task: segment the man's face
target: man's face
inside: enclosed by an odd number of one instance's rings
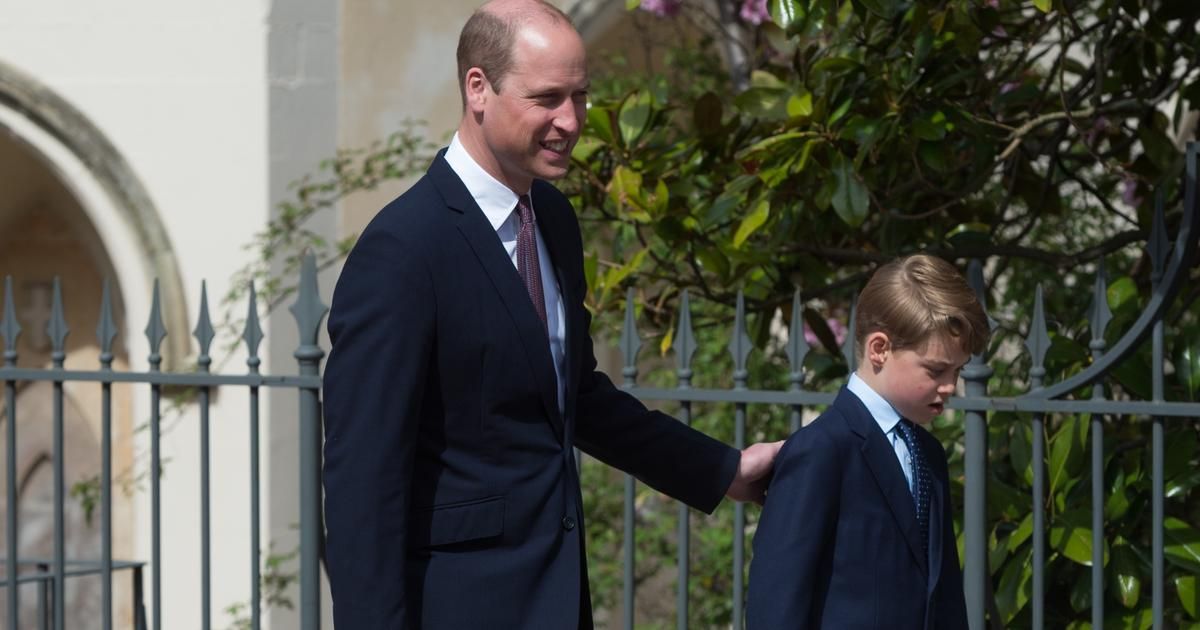
[[[533,178],[552,180],[565,177],[573,147],[577,141],[586,115],[588,81],[583,41],[569,25],[538,22],[525,26],[517,35],[514,44],[512,69],[503,79],[498,94],[494,85],[488,85],[481,123],[484,140],[500,180],[516,192],[522,193],[528,190]]]
[[[919,424],[926,425],[943,412],[946,400],[955,393],[959,374],[969,357],[955,342],[947,343],[941,336],[934,336],[921,347],[890,352],[879,373],[881,388],[880,394],[904,417]]]

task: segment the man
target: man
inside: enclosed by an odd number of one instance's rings
[[[586,570],[580,488],[573,455],[574,446],[697,508],[711,512],[725,493],[737,500],[758,499],[779,443],[756,445],[741,453],[639,403],[597,372],[589,334],[579,228],[568,200],[545,181],[563,177],[584,119],[588,84],[583,43],[563,13],[535,0],[498,0],[475,12],[463,29],[457,52],[464,113],[455,139],[411,189],[383,209],[362,234],[337,283],[329,325],[332,347],[325,378],[325,430],[326,554],[337,628],[590,628],[592,623]]]

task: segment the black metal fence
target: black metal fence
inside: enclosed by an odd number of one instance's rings
[[[235,375],[211,374],[209,350],[214,336],[204,290],[195,335],[200,347],[195,373],[162,373],[158,349],[165,335],[156,288],[146,333],[151,349],[148,372],[113,371],[112,341],[116,333],[107,288],[103,296],[97,337],[102,351],[98,371],[64,370],[64,341],[68,332],[56,283],[49,332],[53,345],[51,369],[16,368],[18,326],[9,281],[5,286],[5,306],[0,326],[5,342],[4,364],[0,371],[5,387],[8,489],[6,557],[4,582],[9,628],[18,628],[19,582],[36,582],[45,599],[43,620],[56,630],[62,630],[66,580],[90,571],[103,578],[103,627],[112,628],[113,575],[125,569],[132,573],[136,628],[163,627],[161,564],[160,424],[163,386],[184,386],[198,389],[201,469],[200,510],[201,628],[211,628],[209,493],[209,406],[213,387],[246,387],[250,392],[249,419],[251,499],[247,561],[251,576],[251,627],[259,627],[259,389],[266,386],[294,389],[300,398],[300,613],[304,630],[320,627],[320,362],[325,352],[317,345],[318,329],[327,307],[319,299],[314,259],[308,257],[303,265],[297,301],[290,307],[300,331],[297,375],[271,376],[260,374],[258,350],[262,337],[253,290],[243,337],[248,354],[246,373]],[[1153,265],[1151,298],[1138,318],[1109,349],[1104,340],[1109,320],[1103,267],[1097,273],[1092,313],[1092,365],[1062,383],[1043,384],[1048,338],[1040,288],[1034,298],[1034,315],[1026,345],[1032,360],[1029,392],[1014,397],[988,397],[986,388],[993,370],[977,355],[962,373],[967,395],[951,400],[949,407],[965,411],[965,536],[964,575],[970,625],[975,630],[985,628],[989,592],[987,510],[987,414],[994,412],[1032,413],[1033,525],[1032,627],[1044,628],[1046,544],[1047,536],[1043,503],[1046,490],[1045,415],[1069,413],[1091,414],[1092,627],[1104,627],[1104,484],[1103,464],[1105,415],[1148,424],[1151,434],[1152,490],[1152,577],[1153,628],[1163,628],[1164,560],[1164,422],[1168,419],[1200,419],[1200,403],[1164,401],[1163,316],[1187,278],[1198,240],[1197,160],[1200,144],[1187,149],[1183,214],[1173,246],[1168,240],[1160,206],[1147,246]],[[734,360],[733,389],[692,388],[691,361],[696,348],[686,292],[682,301],[674,348],[678,364],[676,388],[638,387],[637,357],[640,346],[631,299],[628,303],[622,340],[624,388],[644,400],[678,402],[683,422],[691,421],[693,403],[733,403],[736,447],[744,447],[747,410],[752,404],[790,408],[792,430],[799,429],[803,412],[830,404],[834,394],[806,390],[802,366],[809,351],[803,332],[801,295],[795,295],[787,352],[791,366],[788,390],[749,390],[747,360],[752,350],[740,295],[730,350]],[[145,619],[140,564],[112,558],[112,387],[113,382],[147,385],[150,400],[151,616]],[[101,558],[91,566],[66,559],[63,535],[63,383],[77,381],[98,383],[102,389],[102,449],[100,510]],[[48,380],[54,387],[54,555],[50,560],[18,558],[16,501],[17,383]],[[1153,394],[1150,400],[1106,400],[1101,387],[1093,387],[1091,399],[1068,398],[1081,388],[1100,382],[1148,338],[1152,342]],[[634,597],[635,479],[625,479],[624,627],[633,628]],[[677,616],[679,628],[687,627],[689,510],[679,507]],[[744,536],[732,534],[734,545],[732,592],[733,628],[742,628]],[[967,276],[980,295],[984,295],[981,261],[973,261]],[[734,532],[743,532],[746,524],[744,507],[735,507]],[[855,357],[852,329],[842,350],[851,367]],[[17,571],[25,563],[38,569],[30,574]]]
[[[66,327],[60,284],[55,280],[48,331],[52,344],[51,369],[17,368],[17,340],[21,332],[16,315],[11,278],[6,279],[0,331],[6,344],[0,378],[5,384],[7,493],[5,573],[3,583],[7,601],[7,628],[20,628],[20,589],[11,585],[33,582],[39,586],[38,628],[64,629],[67,580],[89,575],[99,576],[102,583],[100,624],[107,630],[113,627],[113,572],[129,569],[132,574],[133,620],[135,628],[163,628],[162,563],[161,425],[164,387],[185,387],[197,390],[200,436],[200,539],[198,568],[201,576],[201,628],[212,628],[211,616],[210,407],[214,387],[246,387],[249,392],[248,423],[250,454],[247,470],[250,486],[247,567],[251,574],[249,600],[251,627],[260,626],[260,540],[259,389],[266,386],[297,390],[299,397],[301,507],[300,600],[303,629],[317,629],[320,624],[319,540],[321,534],[319,364],[325,352],[317,345],[319,327],[327,307],[319,299],[315,259],[310,256],[303,263],[297,299],[290,309],[299,327],[300,343],[294,355],[298,362],[298,375],[272,376],[261,374],[258,350],[263,338],[253,286],[243,336],[247,352],[245,374],[210,374],[210,350],[215,334],[209,313],[206,289],[202,285],[199,315],[194,333],[200,348],[194,373],[162,373],[160,346],[167,333],[162,320],[157,283],[145,332],[151,350],[147,372],[113,371],[113,344],[117,334],[108,286],[104,288],[96,337],[101,351],[98,371],[64,370]],[[147,620],[142,587],[142,563],[116,560],[113,556],[112,384],[131,383],[148,386],[149,410],[151,535],[150,580],[151,613]],[[67,559],[65,536],[64,384],[70,382],[97,383],[101,386],[100,560]],[[18,555],[17,420],[17,384],[36,381],[53,382],[53,558],[46,560],[23,559]],[[20,573],[20,566],[35,566],[36,572]],[[166,531],[166,537],[171,543],[195,544],[175,539]]]

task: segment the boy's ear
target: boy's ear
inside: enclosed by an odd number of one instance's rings
[[[865,351],[867,361],[876,369],[881,368],[886,361],[891,350],[891,343],[887,334],[881,331],[876,331],[869,334],[864,341]]]

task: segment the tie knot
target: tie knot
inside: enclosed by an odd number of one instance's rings
[[[519,216],[520,222],[524,224],[532,223],[534,219],[529,197],[528,195],[521,195],[518,200],[516,208]]]

